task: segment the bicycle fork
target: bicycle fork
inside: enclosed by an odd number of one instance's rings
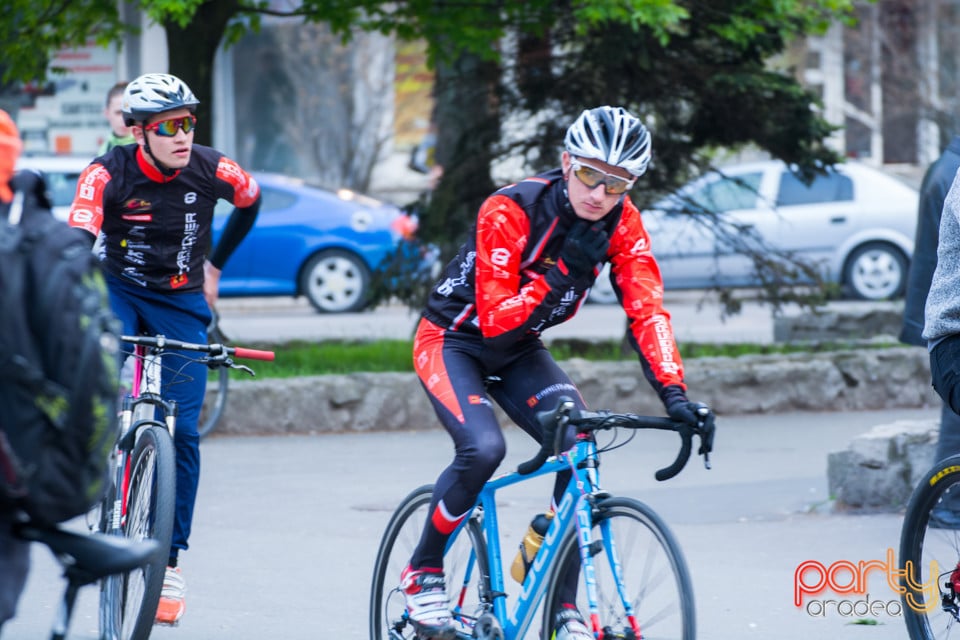
[[[133,461],[132,456],[140,429],[151,424],[165,427],[172,439],[174,435],[178,409],[176,401],[167,401],[154,394],[145,394],[135,399],[128,394],[124,397],[119,418],[121,436],[117,443],[114,453],[116,460],[114,487],[116,488],[106,528],[106,532],[121,534],[126,523],[128,496]],[[160,423],[154,419],[154,412],[158,407],[163,411],[164,421]]]
[[[608,494],[602,492],[582,496],[576,512],[576,523],[577,539],[589,610],[589,614],[592,630],[597,639],[627,638],[637,640],[641,638],[641,631],[624,583],[622,567],[617,550],[616,540],[608,519],[604,517],[599,502]],[[614,629],[602,627],[599,612],[599,600],[593,558],[604,550],[616,587],[617,594],[632,632],[632,636],[628,633],[619,633]],[[600,539],[593,540],[593,522],[599,522]]]

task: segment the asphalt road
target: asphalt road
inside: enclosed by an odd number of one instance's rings
[[[178,628],[155,628],[152,638],[186,640],[259,640],[267,638],[360,640],[367,637],[367,602],[373,563],[381,533],[393,508],[410,489],[433,480],[452,455],[448,436],[440,430],[417,432],[274,437],[214,437],[203,444],[204,468],[190,550],[181,559],[189,590],[186,616]],[[901,617],[884,612],[871,618],[877,625],[854,625],[854,618],[831,611],[821,618],[793,605],[795,570],[808,559],[823,562],[885,560],[888,548],[898,548],[900,514],[848,515],[831,512],[827,491],[826,456],[872,426],[900,419],[934,417],[932,409],[902,411],[721,417],[713,470],[708,471],[696,460],[677,478],[662,484],[653,480],[653,470],[672,460],[675,443],[668,433],[647,433],[603,458],[604,487],[614,493],[638,497],[657,509],[673,529],[683,547],[693,578],[701,640],[899,639],[906,636]],[[33,551],[34,566],[19,616],[4,632],[3,640],[32,640],[47,636],[61,584],[49,551],[37,546]],[[532,515],[546,506],[550,480],[538,479],[508,493],[501,514],[505,548],[515,547]],[[96,638],[96,588],[86,588],[81,595],[70,638],[86,640]],[[530,455],[533,444],[518,429],[509,427],[507,469]],[[891,602],[896,598],[883,576],[875,572],[868,581],[869,601]],[[810,599],[862,601],[862,596],[827,592]]]

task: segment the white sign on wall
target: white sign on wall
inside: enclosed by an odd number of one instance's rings
[[[117,52],[115,47],[100,47],[91,41],[83,47],[60,50],[51,60],[47,83],[41,86],[29,84],[25,89],[25,101],[18,114],[17,122],[28,153],[50,153],[94,156],[110,130],[104,114],[106,94],[117,81]],[[63,69],[56,73],[52,69]]]

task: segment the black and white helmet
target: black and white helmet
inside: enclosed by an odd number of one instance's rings
[[[603,106],[584,111],[568,129],[564,141],[566,150],[572,155],[583,158],[593,158],[625,169],[634,176],[641,176],[646,170],[651,157],[651,143],[649,131],[638,119],[621,107]]]
[[[180,79],[170,74],[153,73],[140,76],[127,85],[123,94],[122,111],[126,125],[129,126],[146,121],[151,115],[184,107],[194,111],[199,101],[187,85]]]

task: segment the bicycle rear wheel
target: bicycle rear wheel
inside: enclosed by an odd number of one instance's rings
[[[591,553],[594,571],[591,577],[596,587],[599,622],[605,638],[638,640],[642,637],[675,640],[692,640],[696,637],[695,610],[691,580],[680,548],[673,535],[658,515],[646,505],[633,499],[613,497],[602,500],[594,510]],[[590,626],[590,611],[586,595],[586,579],[581,568],[575,528],[562,541],[546,595],[542,636],[546,640],[551,638],[556,615],[563,604],[575,604]],[[565,587],[571,570],[578,572],[575,603],[562,603]],[[622,579],[616,580],[615,569]]]
[[[900,585],[905,589],[901,597],[904,620],[911,640],[928,640],[956,637],[960,630],[960,511],[960,458],[959,454],[940,461],[928,472],[915,489],[908,504],[902,527],[900,549],[900,569],[906,571]]]
[[[160,596],[172,535],[175,499],[175,452],[172,439],[164,427],[148,426],[140,430],[131,457],[127,506],[123,527],[124,535],[134,540],[154,539],[158,541],[160,550],[148,564],[127,574],[105,578],[102,584],[100,608],[101,636],[121,640],[147,640],[152,629]]]
[[[432,485],[424,485],[413,491],[401,502],[388,523],[379,548],[374,568],[370,602],[370,640],[413,640],[417,635],[407,620],[404,597],[399,588],[399,576],[409,562],[427,520],[432,491]],[[444,558],[444,568],[448,598],[460,633],[469,636],[476,619],[489,608],[490,591],[486,547],[479,522],[471,517],[456,537],[452,538]]]
[[[225,367],[218,367],[215,374],[217,381],[212,385],[208,383],[207,391],[198,422],[198,432],[201,440],[210,434],[216,427],[222,417],[227,401],[229,386],[229,369]],[[215,319],[208,328],[208,343],[212,344],[216,343],[223,344],[226,340]]]

